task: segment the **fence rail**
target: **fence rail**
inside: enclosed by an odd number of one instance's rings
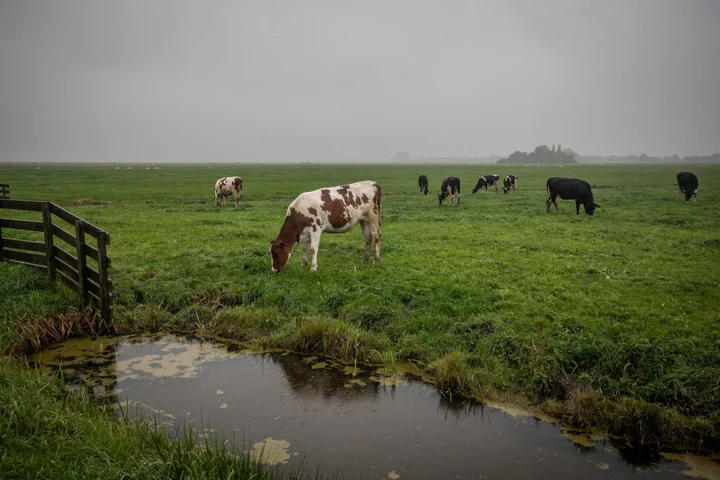
[[[108,233],[57,205],[51,202],[16,200],[0,197],[0,209],[41,212],[43,221],[5,218],[0,217],[0,260],[15,262],[46,269],[51,280],[62,282],[79,293],[85,306],[93,304],[100,309],[101,318],[106,321],[111,320],[112,311],[111,298],[112,282],[108,273],[112,261],[106,251],[111,239]],[[6,234],[7,230],[21,230],[33,232],[42,232],[44,241],[8,238]],[[87,242],[87,237],[94,239],[96,246]],[[88,259],[92,260],[98,266],[88,265]],[[73,228],[65,227],[60,221],[68,224]],[[56,244],[56,240],[63,241],[61,245]]]
[[[0,184],[0,198],[11,198],[9,197],[10,191],[10,185],[8,184]]]

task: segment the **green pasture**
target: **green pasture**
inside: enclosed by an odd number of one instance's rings
[[[529,402],[571,423],[668,445],[713,444],[720,426],[720,165],[680,166],[320,165],[205,165],[134,165],[54,166],[0,165],[0,183],[10,183],[13,198],[54,201],[110,233],[115,312],[114,326],[119,332],[137,329],[182,329],[323,354],[340,360],[385,363],[409,359],[433,373],[442,388],[464,394]],[[318,255],[319,272],[300,267],[300,245],[282,273],[271,274],[268,246],[281,227],[287,206],[300,192],[363,180],[374,180],[383,188],[381,264],[362,264],[364,243],[359,229],[343,235],[323,234]],[[0,265],[0,333],[5,348],[24,342],[16,323],[56,315],[79,307],[75,294],[48,283],[41,272],[4,263]],[[574,202],[561,201],[559,214],[545,212],[545,180],[552,175],[580,178],[591,183],[599,208],[593,217],[576,216]],[[244,198],[239,207],[215,207],[211,196],[216,178],[237,174],[244,178]],[[471,192],[480,174],[520,175],[517,193]],[[461,206],[439,206],[436,193],[442,180],[452,174],[462,180]],[[700,183],[697,202],[680,201],[674,174],[684,170],[696,172]],[[418,195],[417,176],[428,175],[432,194]],[[0,210],[0,216],[35,218],[36,214]],[[27,238],[33,235],[4,231],[2,235]]]

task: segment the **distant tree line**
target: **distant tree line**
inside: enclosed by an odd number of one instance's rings
[[[562,145],[558,144],[557,149],[554,144],[552,148],[545,145],[538,145],[533,152],[528,153],[526,152],[516,151],[506,158],[500,159],[497,164],[520,164],[525,165],[534,164],[576,164],[578,163],[574,157],[574,152],[569,149],[562,150]]]
[[[549,146],[543,145],[537,146],[533,152],[526,152],[516,151],[504,159],[496,156],[470,157],[438,157],[422,156],[414,158],[407,152],[398,152],[390,161],[394,163],[491,163],[517,165],[564,164],[590,163],[641,164],[679,164],[688,163],[711,164],[720,164],[720,153],[704,156],[689,156],[681,157],[676,154],[669,156],[650,156],[644,153],[639,154],[601,156],[597,155],[581,155],[569,148],[562,148],[561,144]]]

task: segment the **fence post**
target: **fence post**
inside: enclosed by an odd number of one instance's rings
[[[77,258],[78,280],[79,291],[84,305],[89,305],[88,283],[86,273],[86,255],[84,226],[84,222],[81,220],[76,220],[75,225],[76,246]]]
[[[49,277],[52,281],[56,281],[56,266],[52,227],[52,221],[49,202],[44,202],[42,207],[43,225],[45,241],[46,257]]]
[[[2,227],[0,227],[0,261],[4,260],[3,247],[2,231]]]
[[[100,284],[99,283],[101,306],[101,317],[104,321],[109,322],[111,316],[109,284],[108,275],[108,267],[107,246],[110,242],[109,235],[105,232],[100,232],[97,242],[98,256],[98,269]]]

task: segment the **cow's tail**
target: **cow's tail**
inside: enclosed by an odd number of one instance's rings
[[[381,188],[376,182],[375,185],[376,191],[375,195],[376,199],[375,202],[377,206],[378,226],[382,225],[381,224],[381,211],[382,195]]]

